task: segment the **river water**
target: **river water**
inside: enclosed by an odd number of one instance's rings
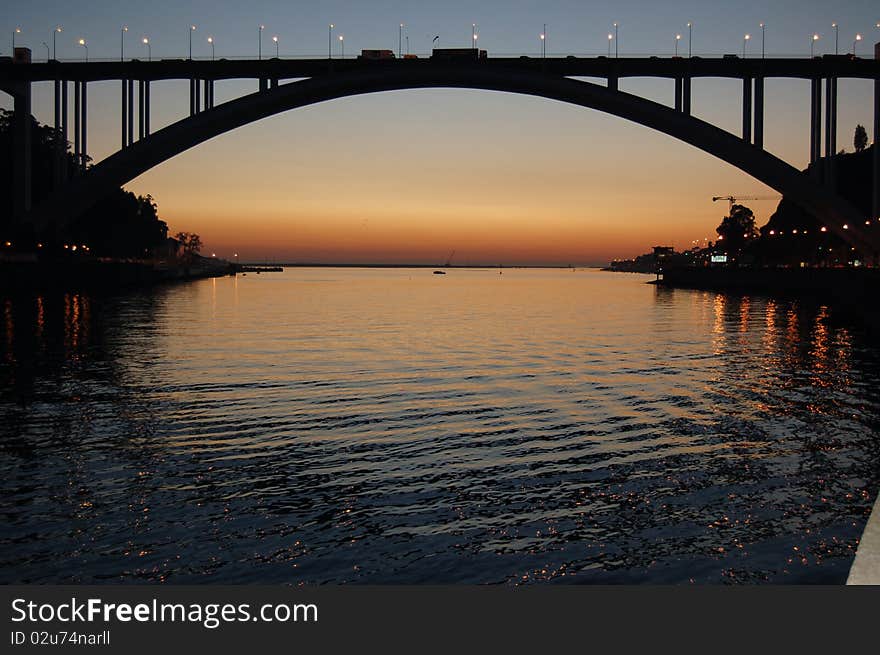
[[[199,281],[110,296],[63,293],[0,298],[0,582],[343,583],[843,583],[880,482],[880,348],[858,324],[823,306],[788,300],[655,288],[643,276],[579,270],[451,270],[444,277],[423,269],[294,268],[278,273]]]

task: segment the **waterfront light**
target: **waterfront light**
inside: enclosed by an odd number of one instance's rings
[[[88,54],[88,47],[85,39],[84,38],[80,38],[78,42],[80,46],[84,47],[85,51],[85,61],[88,62],[89,55]]]
[[[53,41],[52,50],[52,56],[53,60],[57,60],[56,51],[56,35],[62,31],[62,27],[57,25],[53,32],[52,37]]]
[[[848,224],[843,224],[843,226],[842,226],[844,230],[847,230],[848,228]]]
[[[827,232],[827,227],[823,226],[820,228],[820,232]]]

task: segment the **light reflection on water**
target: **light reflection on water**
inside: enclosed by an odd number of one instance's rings
[[[827,309],[793,301],[654,288],[642,276],[548,270],[454,270],[442,277],[425,270],[291,269],[284,273],[210,280],[111,297],[69,293],[2,299],[0,471],[3,522],[0,528],[0,582],[430,582],[843,582],[878,486],[878,351],[858,328]]]

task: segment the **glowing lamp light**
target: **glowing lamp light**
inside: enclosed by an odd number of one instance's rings
[[[843,229],[847,230],[848,228],[848,224],[845,224],[841,227],[843,227]]]
[[[771,235],[775,235],[775,230],[770,230],[769,233]]]

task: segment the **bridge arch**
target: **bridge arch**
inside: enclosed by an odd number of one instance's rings
[[[626,119],[664,133],[700,149],[738,168],[779,192],[825,223],[831,231],[868,256],[876,256],[878,247],[863,229],[864,218],[859,211],[786,162],[724,130],[692,116],[644,98],[588,82],[543,73],[487,68],[472,64],[467,66],[440,65],[416,69],[377,67],[348,73],[335,73],[284,84],[232,100],[176,122],[106,158],[53,194],[31,212],[31,220],[38,229],[54,225],[63,226],[115,188],[120,187],[155,166],[209,139],[247,124],[285,111],[334,99],[384,91],[430,88],[462,88],[508,92],[551,99],[597,110]]]

